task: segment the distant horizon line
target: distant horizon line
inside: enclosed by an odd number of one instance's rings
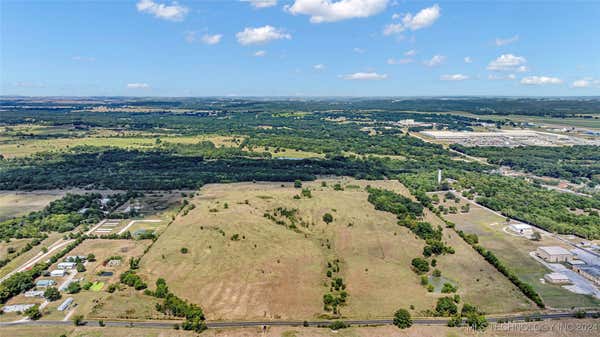
[[[80,96],[76,95],[71,96],[63,95],[0,95],[1,99],[20,98],[48,98],[46,99],[57,98],[130,98],[143,99],[156,98],[179,99],[208,98],[231,99],[239,98],[260,99],[300,99],[304,98],[323,99],[338,99],[351,98],[355,99],[368,98],[388,99],[425,98],[436,98],[440,99],[445,98],[571,98],[600,99],[600,95],[408,95],[404,96],[384,95],[379,96],[373,95],[359,96],[361,95],[301,95],[232,95],[217,95],[195,96],[137,96],[115,95],[84,95]]]

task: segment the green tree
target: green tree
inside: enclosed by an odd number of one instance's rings
[[[35,305],[31,307],[24,311],[25,316],[32,320],[37,320],[41,318],[42,316],[42,314],[39,309],[39,305]]]
[[[300,188],[302,187],[302,183],[301,180],[295,180],[294,183],[294,187],[296,188]]]
[[[77,293],[81,291],[81,286],[79,282],[72,282],[68,285],[67,289],[67,293],[72,294]]]
[[[414,258],[411,262],[412,265],[414,270],[419,274],[421,274],[425,273],[429,271],[429,264],[426,259],[418,258]]]
[[[458,310],[456,305],[454,302],[453,298],[449,297],[443,297],[438,299],[435,310],[438,315],[443,316],[451,316],[456,314]]]
[[[400,328],[400,329],[404,329],[408,328],[412,325],[412,321],[411,316],[408,310],[404,309],[400,309],[396,311],[394,315],[393,324]]]
[[[55,301],[61,298],[61,295],[58,289],[54,287],[48,287],[44,292],[44,297],[49,301]]]
[[[323,221],[327,224],[331,223],[333,220],[333,216],[329,213],[325,213],[323,216]]]
[[[466,324],[475,330],[482,331],[486,329],[488,325],[488,323],[484,315],[482,315],[476,312],[473,312],[467,315]]]

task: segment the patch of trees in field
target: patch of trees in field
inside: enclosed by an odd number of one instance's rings
[[[167,315],[178,317],[185,317],[186,320],[181,325],[182,329],[187,330],[191,330],[197,332],[203,332],[207,327],[205,323],[205,316],[201,308],[182,299],[170,292],[165,280],[159,277],[156,282],[156,291],[145,290],[145,294],[164,299],[162,304],[158,303],[156,305],[156,310]]]
[[[346,304],[348,296],[346,289],[346,285],[340,275],[340,259],[336,259],[327,263],[326,277],[330,280],[329,292],[323,295],[323,303],[325,311],[331,312],[335,315],[340,315],[340,307]]]
[[[426,245],[423,251],[424,257],[429,257],[433,255],[454,254],[454,249],[446,244],[442,241],[442,227],[434,228],[430,223],[417,220],[423,217],[423,207],[421,204],[401,195],[389,190],[366,187],[369,194],[368,201],[372,203],[377,210],[387,211],[396,215],[398,219],[398,224],[408,228],[418,237],[426,241]]]
[[[583,145],[556,147],[528,146],[511,148],[503,147],[466,147],[459,144],[452,144],[451,148],[463,153],[473,156],[487,158],[488,162],[497,165],[509,166],[514,169],[529,172],[539,176],[567,179],[574,182],[581,182],[583,177],[594,181],[595,184],[600,184],[600,150],[599,146]]]

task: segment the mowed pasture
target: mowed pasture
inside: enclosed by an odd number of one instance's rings
[[[233,140],[236,137],[229,137],[214,135],[184,136],[170,136],[146,134],[142,134],[134,136],[115,136],[111,134],[107,136],[103,136],[89,135],[82,138],[74,137],[70,137],[47,139],[6,139],[0,142],[0,153],[9,158],[28,156],[40,152],[65,150],[71,147],[86,145],[89,146],[107,146],[130,149],[147,149],[157,146],[156,141],[158,138],[164,143],[187,144],[194,144],[203,141],[211,141],[217,146],[238,146]]]
[[[399,308],[414,306],[413,315],[419,315],[425,310],[433,308],[440,294],[428,293],[410,267],[410,260],[421,255],[424,243],[406,228],[397,225],[394,214],[375,210],[368,200],[364,187],[369,184],[403,193],[408,193],[400,183],[393,181],[362,181],[340,179],[327,181],[324,188],[319,181],[306,183],[302,186],[311,190],[312,198],[293,199],[302,192],[288,183],[254,183],[218,184],[204,186],[191,201],[197,206],[185,216],[178,217],[165,231],[142,260],[140,274],[152,285],[157,278],[163,277],[174,293],[202,306],[209,320],[282,319],[312,319],[325,316],[322,299],[329,290],[329,279],[326,275],[328,261],[340,259],[340,276],[344,279],[349,295],[348,303],[340,309],[342,316],[348,318],[372,318],[389,317]],[[517,289],[450,230],[444,230],[444,239],[456,249],[456,254],[438,258],[438,267],[445,276],[459,285],[459,295],[487,312],[511,312],[529,310],[534,307]],[[296,217],[300,223],[295,230],[279,225],[263,216],[268,211],[271,215],[277,207],[297,210]],[[334,220],[328,225],[322,220],[324,213],[332,213]],[[338,181],[345,187],[343,191],[334,191],[333,186]]]
[[[67,192],[63,191],[50,191],[28,192],[0,191],[0,221],[28,214],[33,211],[37,211],[42,209],[50,203],[50,202],[60,198]]]
[[[544,275],[551,272],[528,254],[541,246],[565,246],[562,242],[552,236],[543,234],[540,241],[534,241],[508,231],[506,219],[478,205],[471,204],[469,213],[461,213],[459,208],[467,202],[462,198],[458,204],[453,200],[444,200],[443,193],[439,193],[440,203],[447,207],[454,206],[459,209],[459,213],[443,215],[450,221],[454,222],[460,230],[478,235],[480,245],[491,251],[517,274],[520,279],[532,285],[549,307],[570,309],[572,307],[597,307],[600,302],[590,296],[575,294],[559,286],[540,282]]]

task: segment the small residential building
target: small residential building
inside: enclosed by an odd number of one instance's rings
[[[34,306],[36,304],[17,304],[15,305],[8,305],[3,307],[2,310],[2,311],[6,313],[13,312],[23,312],[30,308]]]
[[[44,295],[44,291],[40,290],[31,290],[24,293],[25,298],[26,297],[43,297]]]
[[[73,298],[71,297],[69,297],[58,306],[57,310],[59,311],[63,311],[68,308],[73,301]]]
[[[533,227],[529,225],[521,223],[515,223],[517,224],[513,224],[509,225],[509,229],[513,232],[522,235],[526,236],[530,236],[533,235]]]
[[[76,263],[74,262],[60,262],[62,263],[58,263],[57,268],[60,269],[72,269],[76,267]]]
[[[64,277],[66,274],[66,270],[62,269],[51,270],[50,275],[52,277]]]
[[[571,283],[571,282],[567,276],[561,273],[555,272],[544,275],[544,279],[551,284],[567,284]]]
[[[53,280],[38,280],[36,283],[36,287],[39,288],[46,288],[54,285],[57,283]]]
[[[573,270],[585,277],[596,284],[596,285],[600,285],[600,266],[594,265],[583,265],[581,266],[575,266],[574,265]]]
[[[546,261],[554,263],[557,262],[566,262],[572,259],[573,255],[567,250],[559,246],[541,246],[543,247],[538,247],[537,251],[537,255]]]

